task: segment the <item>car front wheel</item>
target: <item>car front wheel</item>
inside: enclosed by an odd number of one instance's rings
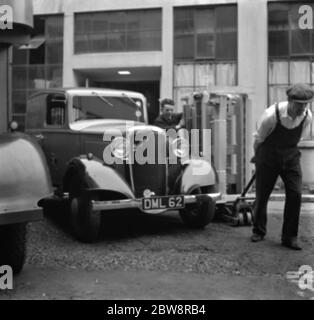
[[[92,202],[93,198],[91,196],[86,190],[82,181],[77,181],[77,179],[73,178],[70,184],[69,196],[70,200],[70,226],[75,237],[79,240],[83,242],[93,242],[98,240],[100,234],[101,224],[101,211],[92,211]]]
[[[213,218],[215,214],[215,201],[210,198],[206,197],[207,198],[202,198],[199,202],[191,204],[186,205],[186,208],[180,210],[180,215],[185,225],[191,228],[199,229],[197,228],[203,228],[210,223]],[[191,192],[191,194],[200,194],[203,192],[199,187]]]

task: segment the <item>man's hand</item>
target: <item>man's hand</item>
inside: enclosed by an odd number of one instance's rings
[[[182,128],[184,128],[185,124],[185,123],[184,119],[181,119],[178,125],[176,125],[175,129],[178,130]]]

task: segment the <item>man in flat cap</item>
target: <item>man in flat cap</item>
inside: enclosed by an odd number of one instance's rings
[[[154,125],[166,130],[171,129],[178,129],[182,128],[183,124],[182,113],[174,113],[174,101],[171,99],[165,98],[160,101],[161,112],[160,116],[157,117],[154,123]]]
[[[267,206],[268,200],[279,175],[284,182],[286,195],[284,211],[284,218],[281,237],[281,242],[283,246],[296,250],[302,250],[297,241],[301,199],[302,172],[300,165],[300,158],[301,154],[297,146],[300,140],[308,135],[312,116],[311,112],[308,107],[313,98],[314,94],[313,90],[308,86],[304,84],[295,84],[286,90],[288,101],[276,103],[265,110],[262,116],[257,130],[254,134],[255,139],[254,144],[254,148],[255,154],[252,161],[256,166],[256,200],[253,219],[254,223],[251,241],[256,242],[263,240],[266,233],[267,211]]]

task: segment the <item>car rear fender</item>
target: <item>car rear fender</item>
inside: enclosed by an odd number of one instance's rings
[[[32,212],[36,212],[39,208],[37,204],[38,200],[47,196],[52,195],[53,191],[47,163],[40,147],[32,138],[22,133],[6,133],[0,135],[0,224],[5,224],[4,220],[8,220],[10,213],[14,213],[15,219],[10,219],[10,223],[26,221],[22,216]]]

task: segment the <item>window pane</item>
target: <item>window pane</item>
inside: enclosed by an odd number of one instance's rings
[[[107,36],[107,34],[94,34],[89,36],[88,43],[86,44],[88,47],[87,52],[104,52],[108,51],[109,45],[109,40]]]
[[[93,15],[91,23],[91,34],[102,34],[108,32],[109,30],[108,24],[107,17],[105,14],[101,13],[102,14],[97,13]]]
[[[75,34],[90,34],[92,31],[92,14],[75,14]]]
[[[288,14],[289,6],[284,4],[269,4],[268,17],[268,22],[269,30],[273,31],[278,30],[287,30],[289,29],[289,25]]]
[[[269,84],[288,84],[288,62],[286,61],[275,61],[269,63]]]
[[[38,16],[34,16],[34,35],[40,35],[44,36],[45,34],[45,27],[46,23],[45,22],[45,18],[43,17]]]
[[[28,88],[39,89],[44,89],[46,86],[45,73],[45,69],[44,65],[40,66],[30,66],[28,70],[29,70],[29,77]]]
[[[174,54],[175,58],[180,59],[193,59],[194,57],[194,37],[191,35],[180,35],[182,36],[177,35],[174,40]]]
[[[287,86],[272,86],[270,87],[269,88],[269,100],[270,98],[269,104],[271,105],[277,102],[284,101],[288,100],[286,94]]]
[[[12,71],[12,86],[13,90],[16,89],[26,89],[27,87],[27,67],[23,66],[19,67],[13,66]]]
[[[62,66],[48,66],[47,69],[47,87],[49,88],[62,87]]]
[[[217,30],[232,31],[236,31],[237,29],[237,7],[235,6],[222,6],[216,8],[216,26]]]
[[[289,54],[289,35],[288,31],[270,31],[269,34],[269,44],[268,42],[269,48],[269,57],[288,56]]]
[[[210,34],[198,34],[197,37],[197,58],[208,57],[214,57],[215,48],[214,45],[214,35]]]
[[[195,23],[195,29],[196,33],[214,33],[214,21],[215,23],[214,16],[214,11],[211,9],[198,9],[196,10]]]
[[[306,54],[310,53],[310,30],[304,30],[298,29],[300,30],[291,30],[291,55],[296,54]]]
[[[176,65],[174,71],[174,84],[179,87],[182,86],[193,86],[194,84],[194,65],[192,64],[183,64],[179,65]]]
[[[46,63],[49,64],[55,64],[62,63],[63,61],[63,42],[61,41],[56,41],[52,42],[47,42],[46,45],[47,55],[47,59]]]
[[[32,64],[44,64],[45,62],[45,56],[46,46],[44,43],[41,45],[36,49],[27,50],[29,51],[29,63]]]
[[[58,39],[63,38],[63,16],[49,16],[51,17],[46,17],[46,38],[49,39]]]
[[[28,129],[34,129],[43,128],[46,118],[46,100],[47,94],[42,94],[30,99],[29,98],[28,112],[30,116],[28,116],[26,120],[26,124]]]
[[[216,38],[216,58],[219,59],[223,59],[230,60],[228,59],[236,60],[237,58],[237,33],[235,32],[228,32],[224,33],[217,33]]]
[[[301,82],[304,83],[310,83],[310,63],[307,61],[291,61],[290,64],[290,81],[292,84]]]
[[[15,113],[25,113],[26,111],[26,91],[24,90],[21,90],[17,91],[12,91],[12,112]]]
[[[87,35],[76,35],[75,42],[75,53],[86,53],[91,52],[91,44],[89,40],[89,36]]]
[[[195,67],[195,86],[199,87],[204,86],[207,88],[209,86],[214,86],[215,84],[215,65],[213,64],[196,64]]]
[[[289,34],[288,29],[289,31],[288,12],[288,6],[279,4],[269,4],[268,18],[269,40],[268,46],[269,44],[269,56],[289,56]]]
[[[75,53],[98,52],[119,52],[129,50],[138,51],[157,50],[161,50],[161,10],[144,10],[105,12],[93,14],[77,14],[75,17]],[[90,28],[89,32],[84,30],[86,23]]]
[[[216,67],[216,72],[217,76],[216,83],[219,86],[235,86],[237,83],[236,64],[234,63],[218,63]]]
[[[161,35],[159,31],[140,31],[138,32],[134,31],[130,33],[128,33],[127,44],[127,50],[132,51],[132,50],[145,51],[161,50]]]
[[[133,29],[140,30],[161,30],[161,10],[140,10],[138,11],[128,11],[127,14],[128,29],[135,30]]]
[[[125,51],[126,45],[126,36],[125,32],[118,32],[114,33],[106,34],[109,41],[109,51]]]
[[[109,26],[109,31],[112,32],[118,32],[125,31],[126,29],[126,22],[125,24],[126,18],[126,13],[122,12],[114,12],[109,15],[108,14]]]
[[[193,33],[194,31],[194,26],[193,9],[183,9],[179,8],[181,9],[175,9],[174,12],[174,32],[182,34],[183,33]]]
[[[26,64],[27,62],[27,50],[21,50],[14,46],[13,47],[13,64]]]

